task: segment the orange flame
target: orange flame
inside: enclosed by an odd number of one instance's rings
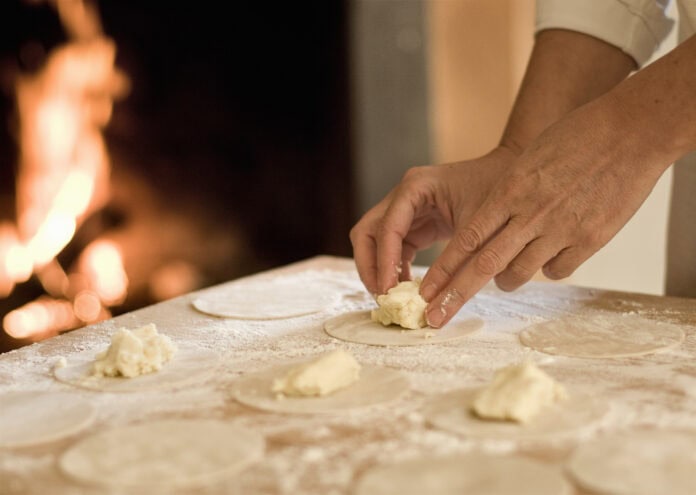
[[[18,339],[28,338],[33,339],[44,338],[55,335],[60,332],[74,327],[79,323],[73,312],[71,302],[44,297],[36,300],[8,313],[3,320],[3,326],[6,332],[11,336]]]
[[[124,267],[121,253],[117,244],[108,240],[97,240],[90,244],[82,253],[79,262],[79,272],[87,277],[89,285],[97,296],[105,305],[112,306],[123,302],[127,294],[128,280]]]
[[[122,96],[128,91],[129,80],[115,68],[115,43],[103,35],[96,5],[91,0],[51,0],[71,40],[51,52],[42,70],[36,74],[18,78],[16,89],[20,128],[20,162],[16,188],[17,206],[17,225],[0,224],[0,298],[9,295],[16,284],[25,281],[35,272],[53,298],[41,298],[7,314],[3,322],[5,330],[17,339],[49,335],[110,315],[103,305],[119,304],[125,299],[128,283],[118,246],[108,241],[95,241],[83,254],[78,262],[79,277],[65,274],[54,258],[65,248],[86,216],[104,206],[109,198],[109,158],[101,131],[111,118],[114,98]],[[80,280],[83,288],[69,287],[71,281]],[[71,301],[56,298],[71,297]]]

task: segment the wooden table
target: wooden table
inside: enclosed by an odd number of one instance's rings
[[[322,325],[326,319],[350,310],[370,309],[374,304],[358,280],[352,260],[322,256],[229,283],[242,284],[259,278],[294,277],[300,287],[315,280],[332,284],[344,294],[339,305],[317,314],[275,321],[244,321],[211,317],[195,311],[189,303],[200,293],[192,293],[65,334],[0,356],[0,394],[14,390],[73,390],[97,404],[99,413],[94,426],[76,436],[37,447],[0,450],[0,492],[10,494],[88,494],[105,492],[70,481],[55,466],[61,452],[83,436],[114,426],[156,418],[219,418],[260,431],[266,439],[266,453],[263,460],[227,481],[191,493],[250,493],[259,494],[300,493],[349,494],[357,478],[374,464],[422,456],[435,456],[474,451],[501,454],[516,453],[561,466],[568,453],[580,442],[607,431],[636,427],[668,427],[696,429],[696,338],[692,326],[696,324],[696,300],[661,297],[584,288],[549,282],[533,282],[512,293],[504,293],[489,285],[466,306],[486,321],[486,329],[457,342],[409,347],[377,347],[341,342],[325,334]],[[497,368],[531,357],[566,385],[581,388],[606,399],[611,409],[602,421],[568,441],[515,442],[506,440],[477,440],[435,429],[425,424],[421,410],[427,398],[453,389],[487,383]],[[257,411],[234,402],[229,393],[230,384],[241,375],[290,359],[309,357],[336,347],[348,349],[360,362],[403,370],[411,384],[411,392],[397,403],[357,413],[316,416],[284,415]],[[110,335],[116,327],[132,328],[152,321],[181,347],[194,346],[214,350],[224,360],[214,376],[201,384],[172,392],[136,393],[104,393],[78,389],[56,381],[50,371],[59,357],[107,347]],[[530,324],[564,314],[591,314],[596,312],[631,313],[684,326],[687,336],[680,348],[641,357],[614,359],[583,359],[545,355],[521,346],[517,337],[519,330]],[[226,284],[205,290],[215,291]]]

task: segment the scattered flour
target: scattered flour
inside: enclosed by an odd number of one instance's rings
[[[350,493],[354,476],[375,463],[412,459],[427,453],[443,455],[480,451],[503,454],[513,452],[519,447],[515,440],[473,439],[427,427],[419,418],[425,398],[462,387],[479,387],[489,382],[493,373],[503,365],[530,359],[540,364],[569,389],[579,387],[593,395],[611,397],[611,410],[601,427],[601,432],[638,425],[675,425],[696,430],[696,394],[683,390],[695,382],[684,377],[696,377],[696,340],[687,326],[687,338],[680,348],[642,357],[591,360],[561,356],[552,357],[521,346],[516,333],[529,324],[568,314],[614,309],[618,314],[634,310],[645,316],[678,318],[668,307],[655,309],[648,303],[620,305],[618,296],[555,284],[531,283],[513,293],[504,293],[489,285],[464,307],[485,319],[486,328],[463,341],[423,346],[388,348],[340,342],[327,335],[321,327],[326,319],[351,311],[369,311],[375,302],[362,286],[350,261],[333,269],[267,274],[258,278],[292,280],[299,289],[308,284],[318,284],[343,295],[340,303],[325,312],[285,320],[259,321],[224,320],[192,310],[189,294],[21,349],[0,355],[0,394],[13,390],[65,390],[68,386],[53,379],[49,373],[59,356],[69,357],[80,352],[101,350],[118,327],[135,328],[152,321],[181,347],[204,348],[224,355],[225,364],[216,379],[195,389],[171,393],[136,392],[125,394],[101,394],[89,391],[76,391],[95,401],[100,425],[125,425],[134,421],[172,417],[231,418],[232,423],[256,429],[270,441],[263,463],[239,474],[234,480],[203,493],[254,493],[265,495],[301,492],[307,494]],[[397,368],[408,376],[412,390],[410,396],[394,404],[349,415],[325,416],[281,416],[257,412],[231,401],[227,391],[238,376],[294,359],[306,358],[343,347],[362,364]],[[55,463],[59,449],[32,455],[8,450],[0,454],[0,468],[7,481],[23,487],[22,493],[44,493],[46,479],[58,485],[66,482],[37,464]],[[72,485],[64,491],[78,495],[92,493]]]

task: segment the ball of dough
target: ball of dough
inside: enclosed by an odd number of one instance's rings
[[[371,317],[373,321],[379,322],[385,326],[393,324],[409,329],[418,329],[427,326],[425,315],[425,310],[427,306],[427,302],[423,299],[419,292],[421,280],[417,279],[412,281],[404,281],[392,288],[388,290],[387,294],[381,295],[377,297],[377,302],[379,307],[371,312]]]
[[[290,396],[324,396],[351,385],[359,379],[361,366],[352,355],[343,350],[339,349],[325,354],[309,362],[293,368],[284,376],[273,380],[272,392]]]
[[[481,418],[486,418],[517,421],[523,423],[528,422],[544,408],[567,398],[565,388],[531,362],[526,362],[521,364],[508,366],[497,370],[492,381],[478,393],[472,404],[472,411]]]
[[[98,354],[92,368],[92,375],[97,377],[112,376],[121,376],[130,378],[160,370],[164,364],[172,358],[177,349],[175,345],[168,336],[159,334],[155,325],[151,323],[131,331],[124,328],[119,329],[112,337],[110,346],[104,351]]]

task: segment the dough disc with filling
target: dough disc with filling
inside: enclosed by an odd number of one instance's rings
[[[82,431],[91,425],[96,415],[96,409],[91,403],[75,394],[58,392],[26,391],[4,393],[0,397],[0,447],[19,447],[30,446],[55,441]]]
[[[264,320],[281,319],[301,316],[320,312],[335,305],[341,296],[334,288],[319,284],[305,285],[293,280],[269,280],[271,281],[249,283],[244,285],[233,284],[228,286],[217,287],[213,290],[209,290],[195,298],[192,302],[193,307],[203,313],[220,317],[251,320]]]
[[[381,323],[372,321],[369,311],[349,312],[324,322],[324,329],[327,334],[338,339],[350,342],[381,346],[408,346],[441,343],[461,339],[484,327],[483,320],[470,314],[460,313],[446,325],[440,329],[426,328],[410,330],[394,326],[385,327]]]
[[[571,485],[564,478],[560,470],[533,460],[519,457],[490,456],[480,453],[445,457],[427,457],[389,465],[378,466],[370,469],[361,477],[356,486],[355,495],[421,495],[426,494],[449,495],[571,495]]]
[[[69,476],[79,481],[106,486],[145,487],[170,487],[203,485],[216,482],[237,472],[260,458],[264,450],[264,440],[258,433],[216,420],[161,420],[111,429],[94,434],[81,440],[62,454],[59,460],[60,469]]]
[[[521,424],[513,421],[489,420],[478,418],[470,409],[470,405],[478,391],[476,387],[447,393],[430,400],[425,407],[423,414],[427,422],[437,428],[471,437],[482,438],[520,440],[529,439],[560,438],[598,421],[609,411],[606,402],[596,398],[570,391],[568,398],[548,407],[526,424]]]
[[[682,343],[685,337],[684,331],[678,326],[664,322],[659,322],[636,315],[611,313],[603,315],[572,316],[533,325],[521,331],[519,337],[522,344],[535,350],[550,354],[584,358],[606,358],[639,356],[676,347]]]
[[[180,349],[169,362],[163,365],[161,370],[131,378],[119,377],[99,377],[91,376],[92,365],[96,351],[84,352],[68,359],[68,365],[64,367],[58,367],[54,369],[54,375],[57,380],[76,386],[108,392],[131,392],[172,389],[204,380],[211,376],[219,362],[219,357],[213,351],[202,349]]]
[[[568,472],[579,485],[590,491],[610,495],[653,495],[658,494],[681,495],[692,495],[696,493],[696,432],[664,430],[636,430],[627,432],[617,433],[589,442],[577,448],[571,456],[567,465]]]
[[[286,364],[241,377],[232,386],[232,395],[239,402],[258,409],[274,412],[304,414],[327,413],[335,413],[389,403],[397,400],[409,390],[409,382],[400,371],[367,365],[361,367],[359,380],[351,385],[326,396],[316,397],[298,397],[284,396],[279,398],[271,390],[274,379],[285,375],[295,364]]]

